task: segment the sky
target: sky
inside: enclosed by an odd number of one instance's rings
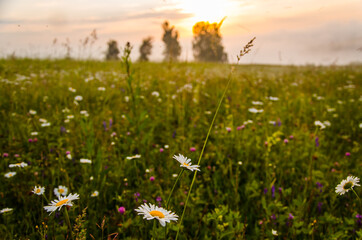
[[[161,25],[166,19],[179,33],[182,50],[180,61],[193,61],[192,44],[192,26],[199,21],[219,22],[226,16],[221,28],[222,40],[229,62],[235,63],[237,54],[250,39],[256,37],[252,51],[241,59],[240,63],[283,64],[303,65],[308,64],[323,65],[362,62],[362,0],[183,0],[77,0],[0,0],[0,59],[13,55],[22,57],[45,58],[55,58],[64,57],[66,53],[65,45],[69,45],[72,58],[89,58],[104,59],[108,40],[116,40],[122,49],[128,40],[133,45],[132,60],[137,60],[142,39],[153,36],[153,49],[150,57],[151,61],[162,61],[164,46],[162,39],[163,31]],[[95,28],[97,39],[93,42],[89,41],[85,46],[82,44]]]

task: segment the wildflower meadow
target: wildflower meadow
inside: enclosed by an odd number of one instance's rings
[[[132,62],[126,54],[122,61],[106,62],[101,61],[12,59],[0,60],[0,170],[0,233],[1,239],[277,239],[362,239],[362,190],[360,183],[362,168],[361,154],[362,130],[361,91],[362,69],[361,65],[331,66],[286,66],[169,62],[160,63]]]

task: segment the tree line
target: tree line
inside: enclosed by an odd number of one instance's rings
[[[192,48],[195,61],[208,62],[227,62],[227,55],[222,44],[222,37],[220,31],[221,26],[224,20],[224,18],[220,23],[198,22],[193,26],[193,35]],[[175,27],[170,25],[169,21],[165,21],[162,25],[163,33],[162,40],[165,47],[163,53],[165,61],[178,61],[181,53],[181,46],[179,42],[179,34]],[[149,56],[151,55],[153,46],[153,37],[150,36],[143,39],[139,51],[140,54],[139,61],[149,61]],[[105,56],[106,60],[118,60],[120,52],[117,41],[111,40],[107,42],[108,46]]]

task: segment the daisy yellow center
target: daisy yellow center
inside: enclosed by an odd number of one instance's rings
[[[22,163],[17,163],[14,165],[20,166],[21,164]]]
[[[186,166],[190,166],[190,165],[184,162],[183,165]]]
[[[67,199],[63,199],[65,200],[62,200],[56,203],[57,208],[58,207],[68,202],[70,200]]]
[[[154,217],[156,217],[156,216],[160,218],[164,218],[165,217],[163,213],[159,211],[155,210],[151,211],[150,210],[149,214]]]
[[[41,189],[36,189],[36,193],[40,193],[41,191]]]
[[[350,189],[353,185],[353,183],[349,181],[350,182],[348,182],[342,187],[346,190]]]
[[[59,189],[58,191],[61,195],[64,191],[64,189]]]

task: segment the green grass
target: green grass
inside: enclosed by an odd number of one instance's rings
[[[157,205],[156,198],[161,197],[163,207],[177,178],[171,175],[180,173],[179,163],[171,157],[180,153],[192,159],[193,164],[197,164],[207,132],[231,71],[231,65],[184,63],[135,63],[131,66],[132,94],[127,80],[126,67],[119,62],[107,62],[60,60],[24,60],[0,60],[0,145],[1,161],[0,208],[13,208],[12,212],[0,214],[0,235],[6,239],[41,239],[41,233],[45,228],[48,239],[66,239],[69,234],[63,210],[50,215],[42,208],[49,203],[40,196],[30,193],[35,185],[45,186],[45,196],[50,201],[56,199],[52,190],[60,185],[66,186],[70,193],[78,193],[80,197],[68,211],[71,225],[87,206],[81,229],[86,229],[87,239],[106,237],[111,234],[118,239],[151,239],[153,222],[142,219],[134,210],[146,200]],[[361,101],[362,66],[351,66],[340,67],[241,65],[235,67],[229,89],[221,106],[204,152],[199,173],[194,184],[182,224],[179,239],[357,239],[362,236],[361,224],[355,216],[362,213],[359,201],[352,191],[340,196],[335,193],[335,187],[349,175],[361,177],[361,127],[362,120]],[[181,216],[193,175],[191,171],[185,171],[176,187],[169,204],[169,209]],[[168,225],[168,239],[175,239],[178,224],[173,222]],[[331,122],[323,131],[314,125],[317,120]],[[164,229],[157,223],[155,232],[160,239],[164,238]],[[25,162],[30,166],[23,168],[9,168],[9,164]],[[47,127],[41,127],[40,117],[52,124]],[[91,159],[93,164],[80,164],[80,158]],[[248,111],[252,107],[265,110],[259,114]],[[73,102],[77,95],[84,97],[78,105]],[[3,177],[7,172],[17,172],[13,178]],[[121,205],[127,209],[122,216],[117,210]],[[141,158],[129,160],[125,157],[141,154]],[[100,191],[98,197],[89,197],[94,190]],[[253,105],[251,101],[261,101],[264,105]],[[279,237],[272,236],[272,230],[277,230]],[[71,152],[72,160],[66,157],[67,150]],[[278,101],[269,100],[269,96],[278,97]],[[361,186],[354,189],[361,196]],[[36,115],[28,114],[31,109],[37,111]],[[85,109],[90,116],[80,114]],[[75,117],[65,122],[69,114]],[[134,193],[140,193],[137,201]],[[69,91],[70,86],[77,92]],[[35,137],[31,132],[39,132]],[[316,147],[316,137],[320,143]],[[156,180],[150,181],[152,175]]]

